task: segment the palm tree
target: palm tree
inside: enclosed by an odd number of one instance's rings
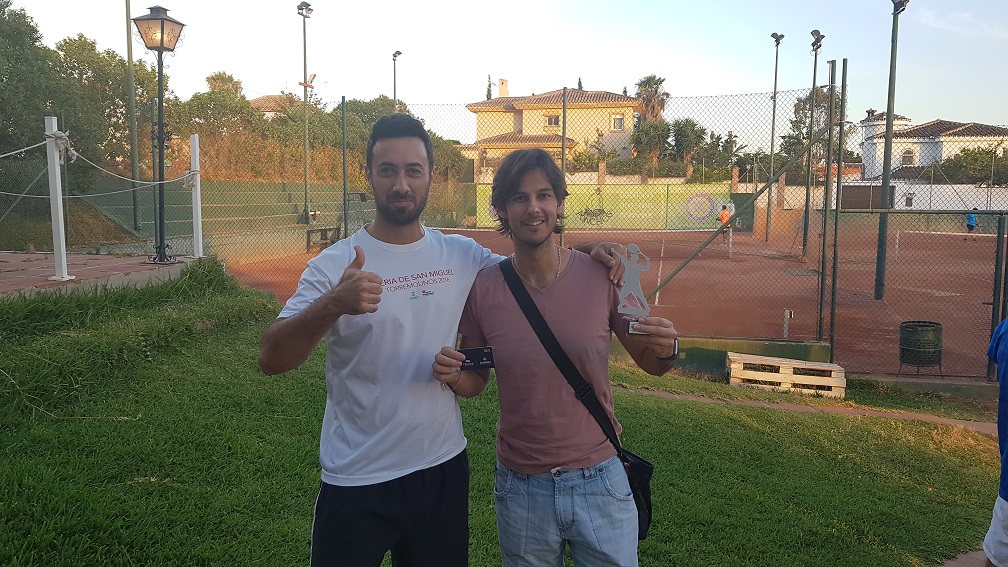
[[[686,180],[690,179],[693,174],[693,165],[692,161],[694,153],[703,145],[707,134],[706,130],[695,121],[689,118],[682,118],[674,121],[671,125],[672,129],[673,147],[677,158],[687,165]]]
[[[243,96],[242,82],[236,79],[231,75],[223,71],[218,71],[206,77],[206,81],[211,92],[218,91],[222,91],[230,93],[237,97]]]
[[[659,158],[666,146],[671,133],[671,128],[668,122],[663,119],[638,124],[633,133],[633,143],[639,153],[647,153],[650,157],[650,163],[652,170],[657,167]]]
[[[645,77],[636,83],[637,90],[636,97],[641,100],[643,108],[641,116],[641,122],[651,122],[656,121],[662,118],[662,113],[670,96],[664,89],[663,84],[666,78],[661,78],[654,74]]]

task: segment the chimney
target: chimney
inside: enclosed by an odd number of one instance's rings
[[[509,97],[508,90],[508,84],[506,79],[499,79],[498,86],[499,84],[499,97]]]

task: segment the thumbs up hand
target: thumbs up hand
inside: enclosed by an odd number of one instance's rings
[[[354,246],[355,258],[346,268],[338,284],[326,295],[331,295],[337,303],[336,309],[339,313],[353,315],[377,312],[382,290],[382,280],[377,274],[363,270],[365,262],[365,255],[360,245]]]

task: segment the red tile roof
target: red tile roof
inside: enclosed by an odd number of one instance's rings
[[[468,104],[467,108],[471,111],[498,111],[511,112],[518,110],[537,108],[560,108],[563,103],[563,88],[538,95],[524,96],[502,97]],[[567,107],[579,108],[590,107],[640,106],[641,102],[637,98],[605,91],[587,91],[567,88]]]
[[[861,123],[872,122],[885,122],[887,114],[886,112],[875,112],[861,121]],[[894,120],[900,120],[909,122],[911,120],[909,118],[898,114],[894,114]]]
[[[290,94],[283,94],[279,95],[266,95],[249,100],[250,105],[255,109],[265,113],[269,112],[282,113],[295,105],[299,104],[299,100]]]
[[[525,147],[557,148],[561,147],[562,136],[555,134],[543,134],[527,135],[512,132],[498,135],[478,140],[473,145],[483,147],[502,147],[506,148]],[[567,138],[567,147],[572,148],[576,146],[578,142],[572,138]]]
[[[938,119],[924,124],[894,131],[893,138],[928,138],[951,137],[1001,137],[1008,136],[1008,128],[977,123],[964,123]],[[884,132],[871,137],[874,138],[884,138]]]

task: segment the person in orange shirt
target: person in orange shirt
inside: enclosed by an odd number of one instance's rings
[[[718,219],[721,224],[725,225],[731,217],[731,214],[728,210],[726,205],[722,205],[722,208],[718,215]],[[722,245],[728,245],[728,236],[731,225],[726,225],[722,230]]]

